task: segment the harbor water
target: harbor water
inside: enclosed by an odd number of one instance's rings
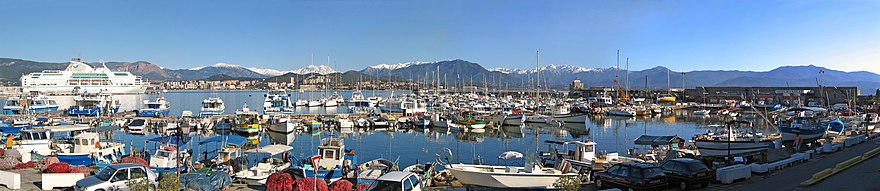
[[[507,126],[474,130],[449,128],[418,128],[403,130],[376,130],[328,131],[298,132],[287,134],[265,131],[249,139],[260,145],[283,144],[292,146],[294,156],[299,159],[306,159],[317,154],[316,150],[321,138],[331,135],[337,135],[345,140],[346,149],[353,149],[361,162],[378,158],[383,158],[393,161],[398,161],[401,166],[434,161],[438,155],[444,158],[448,156],[447,147],[452,153],[451,162],[471,163],[478,159],[487,164],[522,164],[523,160],[505,161],[497,158],[504,151],[516,151],[525,154],[527,158],[534,158],[537,153],[547,148],[543,141],[550,140],[582,140],[589,139],[598,143],[597,152],[616,152],[624,156],[630,148],[638,148],[633,141],[641,135],[675,135],[689,140],[692,136],[712,129],[706,127],[711,124],[718,124],[720,119],[712,117],[695,117],[687,111],[682,110],[670,115],[647,117],[620,117],[597,115],[590,115],[586,124],[537,124],[529,123],[524,126]],[[170,112],[174,115],[179,115],[184,109],[198,113],[202,99],[217,95],[225,101],[227,115],[246,104],[251,108],[261,111],[265,91],[169,91],[161,94],[139,95],[118,95],[114,97],[122,103],[121,110],[136,110],[144,100],[164,97],[172,104]],[[214,150],[222,146],[217,143],[198,144],[201,140],[233,132],[203,132],[195,136],[189,146],[196,160],[215,156]],[[144,140],[160,136],[155,134],[133,135],[120,130],[111,133],[112,139],[123,142],[137,150],[145,149],[150,153],[155,145]],[[345,113],[349,110],[344,106],[327,108],[321,107],[305,107],[297,108],[297,113]],[[289,91],[294,99],[319,99],[325,91],[304,92]],[[73,103],[72,97],[52,96],[63,109]],[[390,96],[392,91],[362,91],[365,96]],[[337,91],[342,97],[349,98],[352,91]],[[394,91],[395,95],[409,91]]]

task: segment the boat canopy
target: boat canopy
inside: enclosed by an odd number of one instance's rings
[[[168,136],[167,136],[159,136],[161,137],[156,137],[146,140],[150,142],[162,143],[175,144],[179,147],[186,144],[191,138],[191,137]]]
[[[226,142],[226,144],[231,145],[241,146],[246,143],[248,142],[248,138],[237,135],[229,135],[227,136],[217,136],[204,140],[203,140],[198,144],[203,145],[212,142]]]
[[[677,136],[657,136],[647,135],[643,135],[639,137],[633,142],[637,145],[665,145],[676,144],[684,140],[684,139],[681,138]]]
[[[293,149],[293,147],[287,145],[273,144],[274,145],[269,145],[256,149],[252,149],[247,151],[247,152],[258,153],[268,153],[271,155],[277,155],[287,151]]]

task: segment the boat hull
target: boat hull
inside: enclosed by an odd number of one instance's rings
[[[282,123],[271,125],[268,126],[268,130],[276,132],[281,132],[286,133],[294,131],[297,127],[296,122],[285,122],[283,123]]]
[[[587,120],[587,115],[583,114],[568,114],[566,115],[557,115],[551,116],[555,119],[566,123],[585,123]]]
[[[750,141],[718,141],[696,140],[695,144],[699,151],[702,156],[719,156],[736,155],[740,155],[759,152],[767,150],[772,141],[767,140],[758,142]]]
[[[574,175],[572,174],[549,174],[527,173],[490,172],[485,172],[469,170],[455,166],[462,166],[461,164],[459,165],[448,165],[447,168],[462,184],[496,188],[529,189],[527,188],[540,189],[553,188],[553,184],[560,178],[564,176]],[[491,167],[493,166],[473,165],[462,165],[469,167]],[[500,167],[502,171],[504,167]]]

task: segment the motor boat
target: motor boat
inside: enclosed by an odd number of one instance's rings
[[[163,117],[169,115],[170,103],[166,101],[164,97],[160,97],[153,101],[148,100],[144,100],[144,107],[138,112],[138,116],[143,117]]]
[[[241,110],[237,110],[235,114],[235,118],[233,120],[233,130],[240,133],[257,133],[261,130],[259,118],[260,114],[256,112],[249,109],[246,104],[245,104]]]
[[[702,156],[734,156],[762,152],[768,150],[772,144],[772,142],[781,138],[778,134],[770,135],[764,135],[755,132],[753,128],[751,132],[736,131],[735,128],[741,128],[740,125],[751,125],[751,122],[745,121],[731,121],[726,123],[727,131],[709,132],[703,134],[695,135],[693,141]]]
[[[225,105],[222,99],[218,97],[211,97],[204,100],[203,100],[201,109],[199,113],[199,117],[208,117],[216,115],[220,115],[224,113],[225,107]]]
[[[250,150],[244,151],[247,153],[266,153],[273,157],[266,157],[254,166],[244,171],[234,173],[233,177],[238,180],[250,183],[254,183],[264,185],[266,184],[266,180],[272,173],[279,172],[290,167],[290,163],[281,158],[274,157],[275,156],[280,155],[294,148],[290,146],[277,144],[273,144]]]
[[[60,161],[73,165],[80,165],[89,166],[97,163],[109,164],[122,156],[126,155],[125,144],[120,142],[100,140],[98,133],[88,132],[84,132],[77,135],[68,143],[56,143],[57,147],[55,153]]]

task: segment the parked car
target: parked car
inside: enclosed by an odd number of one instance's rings
[[[77,181],[75,187],[75,191],[100,191],[123,190],[129,190],[127,183],[130,181],[140,181],[145,180],[154,189],[158,186],[157,175],[146,167],[140,164],[126,163],[121,164],[113,164],[106,167],[99,171],[94,175],[81,180]]]
[[[596,187],[600,188],[607,187],[612,187],[630,191],[633,190],[661,190],[667,188],[666,176],[659,167],[647,164],[635,163],[622,163],[620,164],[616,164],[604,171],[595,173],[594,181]]]
[[[664,162],[660,167],[666,176],[668,184],[677,187],[682,190],[686,190],[693,187],[695,185],[700,185],[704,187],[708,186],[711,180],[711,173],[707,166],[698,160],[687,158],[678,158],[676,159],[671,159]]]
[[[375,186],[370,191],[421,191],[424,185],[421,181],[416,174],[410,172],[396,171],[392,171],[379,177],[376,181]]]

